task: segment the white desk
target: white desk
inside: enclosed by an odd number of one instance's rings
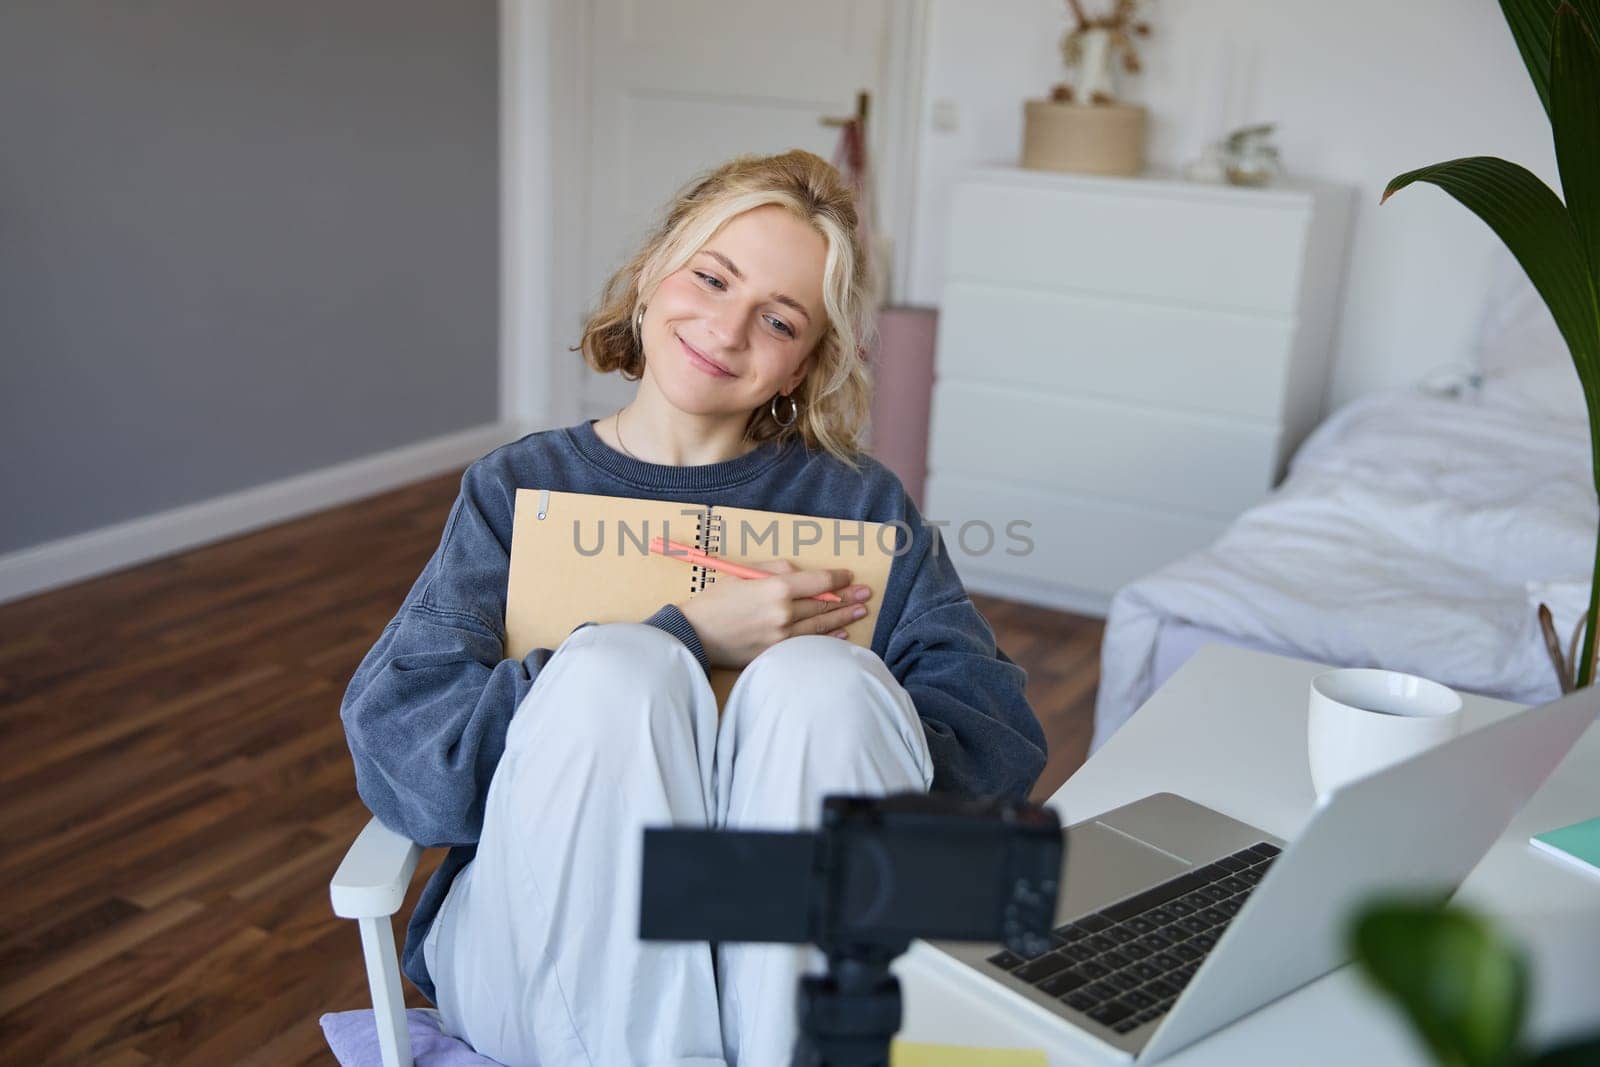
[[[1066,825],[1162,790],[1175,792],[1288,839],[1296,835],[1315,804],[1305,753],[1309,678],[1325,668],[1311,663],[1215,645],[1203,648],[1050,799]],[[1528,1032],[1537,1045],[1600,1029],[1600,880],[1545,856],[1527,844],[1528,835],[1600,814],[1600,726],[1592,726],[1470,876],[1455,899],[1486,912],[1531,955],[1534,988]],[[1368,991],[1353,967],[1344,967],[1260,1009],[1165,1061],[1180,1067],[1203,1064],[1427,1064],[1397,1011]],[[906,1002],[905,1040],[1044,1049],[1056,1065],[1116,1062],[1116,1057],[1082,1033],[919,943],[896,966]],[[1477,727],[1517,708],[1504,702],[1465,695],[1466,728]]]

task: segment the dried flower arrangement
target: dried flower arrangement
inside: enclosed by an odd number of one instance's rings
[[[1116,103],[1112,80],[1112,64],[1118,60],[1124,72],[1135,75],[1142,67],[1135,45],[1135,38],[1149,36],[1152,27],[1137,15],[1138,0],[1116,0],[1110,13],[1090,18],[1084,11],[1081,0],[1065,0],[1073,24],[1062,37],[1060,47],[1065,65],[1070,69],[1079,68],[1077,87],[1062,82],[1052,89],[1051,99],[1056,102],[1081,102],[1097,105]]]

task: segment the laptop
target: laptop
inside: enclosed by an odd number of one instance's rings
[[[1147,1062],[1162,1058],[1347,962],[1346,933],[1353,914],[1374,895],[1396,891],[1445,896],[1453,893],[1600,712],[1600,689],[1589,688],[1542,706],[1515,713],[1325,795],[1296,839],[1288,842],[1170,792],[1150,796],[1068,828],[1053,948],[1026,960],[994,944],[931,943],[964,971],[1000,984],[1028,1003],[1086,1032],[1127,1058]]]

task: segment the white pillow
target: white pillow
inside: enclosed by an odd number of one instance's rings
[[[1526,412],[1531,416],[1547,417],[1565,422],[1587,422],[1587,412],[1580,380],[1570,360],[1564,367],[1556,365],[1532,367],[1506,372],[1499,376],[1485,374],[1482,396],[1485,402]]]
[[[1484,378],[1483,399],[1487,402],[1523,410],[1531,414],[1568,420],[1587,420],[1587,411],[1581,384],[1567,346],[1542,298],[1509,252],[1501,248],[1480,326],[1477,355]]]

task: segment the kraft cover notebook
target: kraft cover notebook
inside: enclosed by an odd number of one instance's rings
[[[848,641],[869,648],[897,548],[909,534],[891,525],[750,509],[532,489],[517,490],[507,592],[505,655],[519,659],[535,648],[557,648],[576,627],[586,622],[641,622],[667,603],[683,604],[719,581],[717,571],[648,552],[650,539],[659,536],[724,559],[751,565],[785,558],[801,569],[845,568],[852,572],[854,582],[873,589],[866,616],[846,627]],[[741,670],[714,667],[709,678],[722,708]]]

